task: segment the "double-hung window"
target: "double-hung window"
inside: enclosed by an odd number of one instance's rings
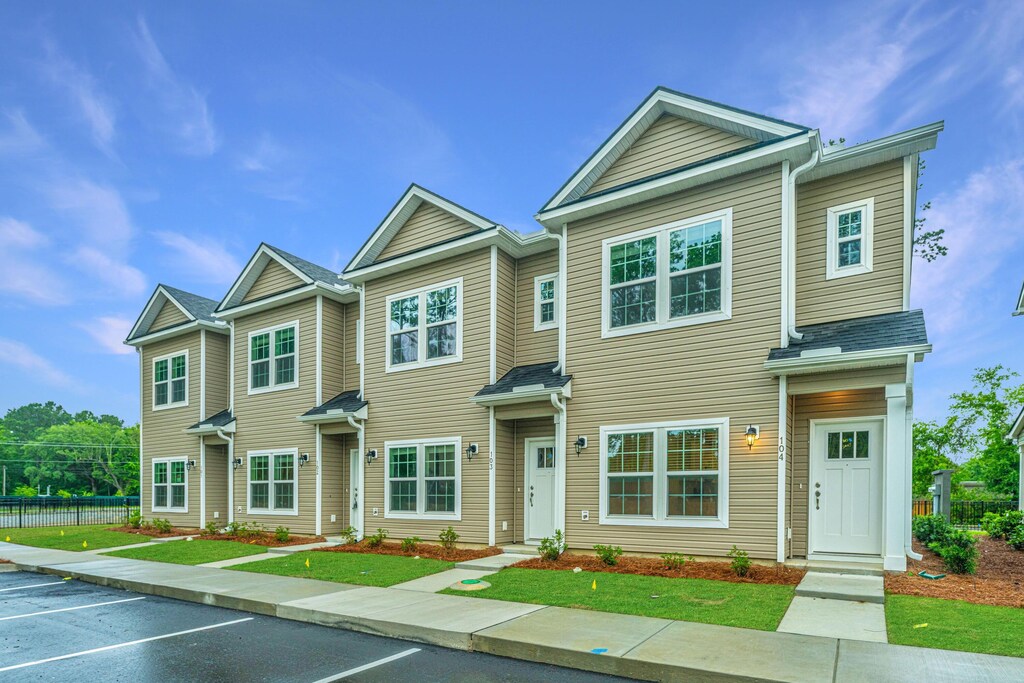
[[[153,359],[153,406],[154,410],[170,408],[188,405],[188,350]]]
[[[728,418],[708,420],[601,427],[601,524],[714,527],[726,528],[728,524]]]
[[[873,198],[869,198],[827,209],[827,240],[826,279],[840,278],[872,271],[873,231],[873,216],[874,202]]]
[[[609,337],[731,318],[731,208],[720,211],[604,240],[602,246],[603,311],[602,336]]]
[[[461,438],[456,437],[416,441],[389,442],[385,444],[387,483],[385,517],[412,517],[427,519],[460,519]]]
[[[534,278],[534,330],[538,331],[556,328],[558,324],[558,277],[556,273],[551,275],[538,276]]]
[[[460,361],[462,349],[462,278],[450,281],[387,297],[386,302],[386,311],[388,319],[386,349],[387,372]]]
[[[153,460],[153,478],[152,501],[151,507],[153,511],[187,512],[187,471],[185,458],[163,458]]]
[[[297,514],[297,450],[275,452],[267,451],[249,452],[248,457],[249,473],[248,512],[254,514]]]
[[[299,323],[295,321],[284,325],[252,332],[248,335],[249,345],[249,393],[257,393],[298,386],[298,374],[297,351]]]

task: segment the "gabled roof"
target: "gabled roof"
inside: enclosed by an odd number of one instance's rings
[[[462,219],[481,230],[497,228],[498,224],[454,202],[413,183],[406,191],[356,254],[346,267],[344,271],[354,270],[372,264],[422,203],[427,202]]]
[[[809,131],[809,128],[658,86],[640,105],[584,163],[541,209],[541,213],[582,197],[608,168],[656,121],[665,113],[750,138],[752,145],[777,140]]]
[[[1014,440],[1020,440],[1024,444],[1024,408],[1023,406],[1011,428],[1008,438]]]
[[[797,327],[797,331],[803,335],[802,339],[792,341],[787,348],[772,348],[769,353],[769,361],[805,357],[829,350],[838,349],[837,353],[844,353],[924,346],[928,344],[923,311],[911,310]]]
[[[1024,315],[1024,285],[1022,285],[1021,291],[1019,297],[1017,306],[1017,310],[1015,311],[1014,315]]]
[[[178,308],[187,319],[187,321],[166,329],[184,328],[194,326],[198,323],[205,323],[209,326],[219,325],[212,314],[217,305],[217,301],[163,284],[158,284],[125,341],[129,344],[149,335],[162,331],[150,329],[165,305],[169,304]]]
[[[215,312],[221,312],[241,304],[243,300],[270,261],[276,261],[302,281],[303,286],[313,285],[318,283],[332,287],[340,287],[348,285],[338,274],[327,268],[320,266],[266,243],[261,243],[221,302],[216,307]]]

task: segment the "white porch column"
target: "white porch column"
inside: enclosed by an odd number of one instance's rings
[[[906,569],[904,529],[909,522],[911,511],[911,494],[910,483],[906,480],[907,460],[913,456],[907,447],[907,384],[890,384],[885,387],[887,410],[885,442],[884,493],[884,517],[883,540],[884,566],[886,570],[902,571]]]

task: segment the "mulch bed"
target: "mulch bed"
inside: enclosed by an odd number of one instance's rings
[[[440,545],[421,543],[417,545],[415,551],[402,551],[399,543],[385,542],[376,547],[370,547],[364,539],[357,543],[331,547],[314,549],[318,552],[331,552],[376,554],[427,558],[453,562],[461,562],[501,554],[502,550],[496,547],[490,547],[474,549],[468,548],[456,548],[452,550],[447,550]]]
[[[916,541],[913,548],[924,556],[921,561],[908,560],[908,574],[888,574],[885,579],[885,588],[888,593],[960,600],[978,604],[1018,607],[1024,607],[1024,552],[1014,550],[1003,541],[982,536],[978,538],[977,547],[979,552],[977,575],[956,575],[947,573],[940,557]],[[946,577],[940,580],[929,580],[916,575],[922,571],[937,574],[946,573]]]
[[[522,561],[511,566],[519,568],[555,570],[571,570],[579,566],[583,571],[677,578],[697,578],[742,583],[798,585],[806,571],[792,567],[752,565],[746,577],[739,577],[731,569],[728,562],[710,562],[688,561],[681,569],[667,569],[661,559],[640,557],[622,556],[614,566],[607,565],[596,556],[580,555],[565,553],[555,561],[536,558]]]
[[[321,542],[327,540],[322,536],[314,536],[290,535],[288,540],[283,542],[277,540],[273,532],[262,532],[256,535],[241,536],[229,534],[219,534],[211,535],[200,529],[173,527],[171,531],[165,532],[160,532],[153,528],[113,527],[107,530],[135,534],[155,538],[162,538],[180,536],[190,537],[203,540],[230,541],[268,547],[280,547]]]
[[[172,527],[170,531],[161,532],[152,527],[144,527],[138,528],[130,526],[119,526],[106,529],[108,531],[114,531],[124,533],[128,533],[155,538],[162,538],[178,536],[197,536],[202,532],[198,529],[190,528]]]

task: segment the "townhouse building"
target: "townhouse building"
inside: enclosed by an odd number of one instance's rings
[[[431,539],[450,525],[470,544],[535,543],[561,529],[571,549],[607,543],[635,552],[724,556],[734,544],[760,559],[850,560],[902,570],[910,553],[910,452],[914,366],[930,351],[922,313],[908,307],[919,154],[935,147],[941,122],[849,147],[824,145],[819,131],[658,87],[535,214],[541,229],[523,235],[416,184],[399,199],[340,274],[263,243],[219,303],[160,285],[125,343],[137,346],[141,358],[143,510],[185,526],[246,521],[324,535],[347,528]]]

